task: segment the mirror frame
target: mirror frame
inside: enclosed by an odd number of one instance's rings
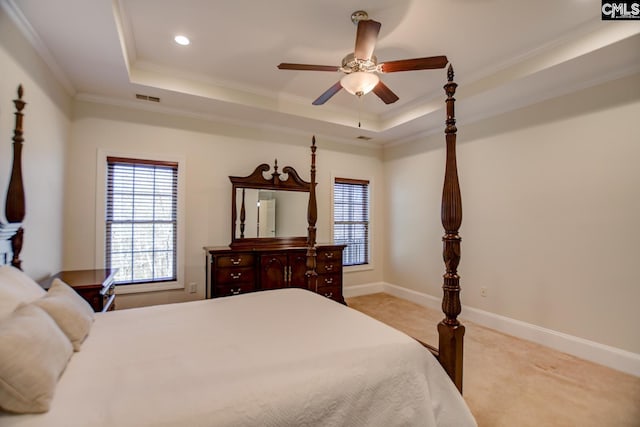
[[[307,243],[307,236],[293,237],[269,237],[241,238],[236,235],[236,227],[238,219],[240,219],[240,227],[243,228],[245,216],[244,199],[240,211],[240,218],[238,218],[236,194],[236,190],[241,188],[305,192],[310,192],[310,187],[311,183],[302,179],[293,167],[287,166],[282,169],[282,173],[287,174],[285,179],[280,178],[282,174],[278,172],[277,158],[274,162],[274,170],[271,174],[271,178],[265,178],[264,173],[270,171],[270,166],[266,163],[260,164],[250,175],[243,177],[229,176],[232,186],[231,242],[230,247],[234,249],[240,248],[269,247],[304,247]]]

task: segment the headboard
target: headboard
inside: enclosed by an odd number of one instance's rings
[[[24,231],[22,224],[25,214],[25,200],[22,176],[22,163],[21,159],[23,138],[23,115],[22,111],[26,104],[22,99],[24,92],[21,84],[17,89],[18,98],[13,101],[16,109],[15,116],[16,116],[13,140],[13,158],[10,179],[6,195],[5,208],[5,214],[7,223],[0,222],[0,264],[10,264],[17,268],[21,268],[20,252],[21,254]]]

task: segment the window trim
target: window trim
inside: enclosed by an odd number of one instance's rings
[[[375,270],[374,233],[374,221],[373,217],[374,195],[374,179],[370,176],[363,176],[349,172],[347,173],[339,173],[332,171],[330,185],[330,201],[331,205],[330,218],[330,235],[333,242],[335,225],[334,222],[334,187],[336,178],[344,180],[352,180],[356,182],[368,181],[369,199],[368,203],[369,213],[369,223],[368,242],[369,260],[367,264],[360,264],[343,266],[343,272],[346,273]]]
[[[177,155],[135,153],[110,151],[98,149],[96,175],[96,211],[95,224],[96,236],[95,265],[104,267],[105,263],[106,234],[106,223],[105,219],[107,174],[107,157],[133,159],[146,161],[178,163],[177,217],[176,280],[172,281],[151,282],[136,284],[129,284],[116,286],[116,294],[125,294],[184,289],[185,251],[185,190],[186,160],[184,156]]]

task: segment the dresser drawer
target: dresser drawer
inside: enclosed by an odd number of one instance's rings
[[[322,260],[318,259],[317,262],[316,270],[318,274],[322,274],[341,273],[342,263],[340,259],[336,260]]]
[[[226,255],[220,255],[215,257],[216,261],[216,266],[221,268],[234,267],[249,267],[254,265],[255,258],[253,254],[241,253],[240,254]]]
[[[236,295],[255,291],[255,285],[252,283],[246,283],[231,284],[225,285],[219,285],[214,287],[214,297],[220,297]]]
[[[247,282],[252,283],[255,281],[255,272],[253,267],[243,267],[241,268],[220,268],[216,270],[215,275],[215,279],[217,284],[224,284],[247,283]]]
[[[318,250],[317,253],[317,261],[340,261],[341,263],[342,257],[342,250]]]
[[[342,293],[342,286],[322,286],[318,285],[317,291],[316,293],[341,303],[343,302]]]
[[[318,275],[317,280],[317,287],[334,286],[342,286],[342,275],[338,273],[336,274],[324,274]]]

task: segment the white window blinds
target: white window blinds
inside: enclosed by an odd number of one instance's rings
[[[334,187],[334,243],[347,245],[343,253],[343,265],[350,265],[369,264],[369,181],[340,178],[335,178]]]
[[[115,280],[117,284],[124,284],[169,281],[176,280],[177,236],[177,187],[178,163],[111,157],[107,157],[106,240],[106,258],[105,263],[107,268],[119,268]]]

